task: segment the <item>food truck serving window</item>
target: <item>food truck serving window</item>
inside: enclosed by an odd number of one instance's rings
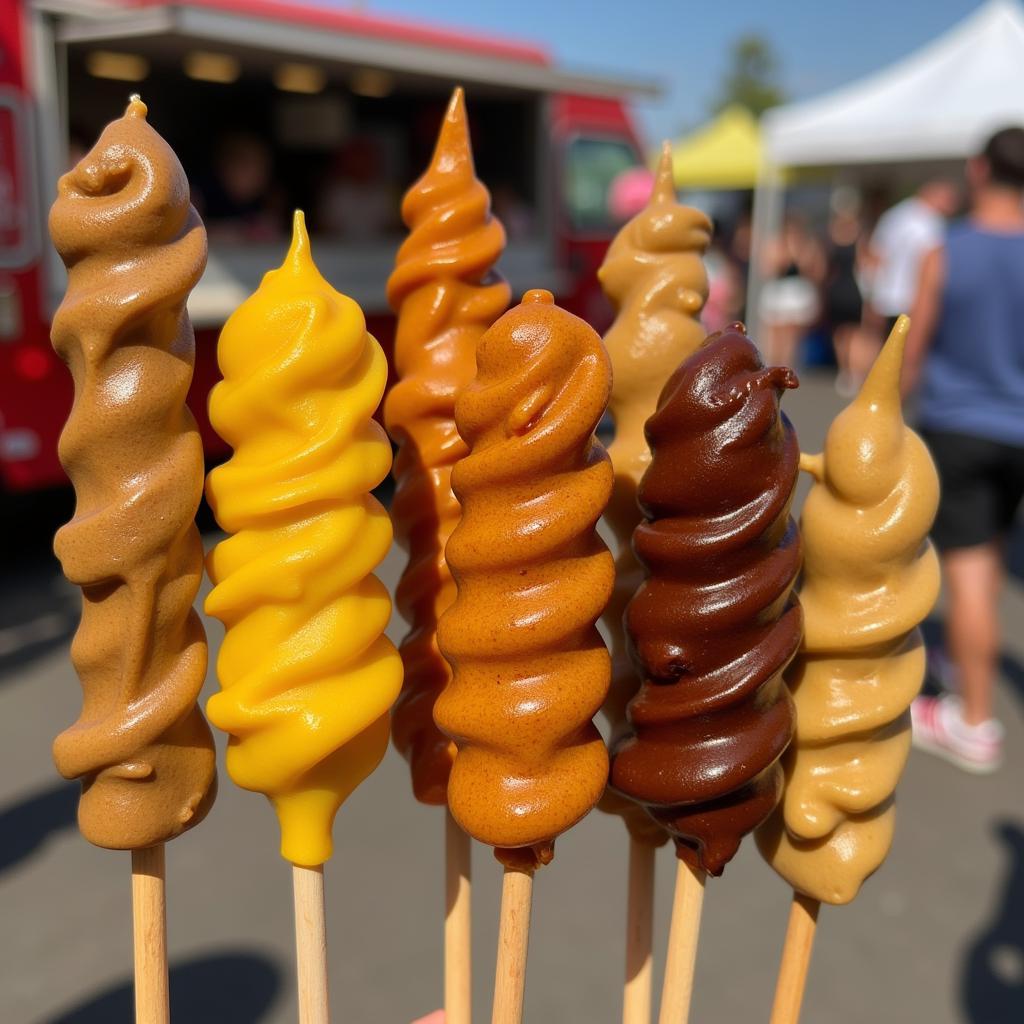
[[[578,136],[569,142],[567,151],[565,183],[568,214],[574,229],[585,232],[608,231],[618,225],[609,205],[609,198],[612,184],[623,172],[638,165],[637,151],[628,140],[605,137],[592,137]]]

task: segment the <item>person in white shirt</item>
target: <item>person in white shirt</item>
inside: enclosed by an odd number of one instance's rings
[[[946,219],[956,213],[960,204],[960,190],[952,181],[932,180],[923,184],[914,195],[898,203],[882,215],[872,235],[869,261],[872,267],[869,308],[865,311],[865,324],[880,340],[886,336],[899,315],[909,312],[916,297],[922,260],[927,253],[943,243]]]

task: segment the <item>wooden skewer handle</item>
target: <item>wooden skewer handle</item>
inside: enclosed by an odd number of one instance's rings
[[[687,1024],[689,1017],[706,875],[703,871],[691,869],[684,861],[679,860],[670,929],[668,949],[658,1024]]]
[[[444,992],[445,1018],[446,1024],[470,1024],[472,991],[471,976],[471,840],[446,809],[446,890]]]
[[[623,1024],[650,1024],[652,995],[652,938],[655,859],[656,847],[630,838],[626,930],[626,972],[623,1003]]]
[[[132,851],[132,894],[134,950],[135,1016],[136,1024],[170,1024],[166,933],[165,850],[163,843],[150,848]]]
[[[323,866],[309,868],[293,865],[293,875],[299,1020],[299,1024],[329,1024],[329,1010]]]
[[[770,1024],[798,1024],[812,952],[820,903],[800,893],[794,893],[770,1022]]]
[[[492,1020],[492,1024],[520,1024],[522,1017],[532,898],[533,873],[505,867],[504,871]]]

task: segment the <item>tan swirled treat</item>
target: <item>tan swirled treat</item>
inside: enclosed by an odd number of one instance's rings
[[[803,467],[816,478],[801,517],[805,554],[800,600],[804,610],[805,635],[801,650],[786,676],[797,710],[796,738],[784,758],[786,781],[782,804],[756,836],[762,855],[794,889],[824,903],[849,903],[889,852],[894,828],[893,796],[910,747],[910,704],[922,683],[926,657],[918,625],[932,608],[939,590],[939,565],[927,538],[938,503],[938,478],[924,443],[903,423],[898,386],[909,320],[900,318],[856,399],[836,418],[828,433],[823,455],[803,458]]]
[[[75,487],[76,517],[58,532],[54,546],[67,578],[83,589],[83,616],[71,650],[84,692],[79,720],[55,739],[54,756],[60,774],[83,782],[78,821],[84,836],[98,846],[134,850],[166,841],[203,819],[215,795],[215,758],[211,734],[195,702],[207,671],[207,645],[201,621],[192,606],[202,576],[203,552],[194,517],[202,492],[204,471],[201,439],[185,402],[194,364],[194,337],[184,304],[206,265],[206,234],[189,200],[188,182],[174,152],[146,121],[146,106],[134,96],[123,118],[108,125],[91,151],[60,181],[49,224],[51,237],[68,270],[67,292],[53,322],[53,346],[72,370],[76,400],[60,441],[60,458]]]
[[[439,622],[440,649],[453,667],[453,678],[435,703],[435,721],[458,746],[448,792],[451,813],[471,836],[492,846],[505,866],[530,869],[551,859],[554,839],[585,815],[598,801],[607,781],[607,751],[591,719],[605,699],[610,675],[609,656],[595,625],[612,591],[613,559],[594,529],[612,489],[609,457],[592,436],[610,389],[610,368],[599,337],[586,323],[554,305],[550,292],[534,290],[486,332],[477,350],[478,375],[457,401],[456,422],[471,452],[454,468],[453,485],[464,513],[446,548],[458,589],[457,598]]]
[[[385,424],[398,449],[394,467],[397,488],[391,512],[397,539],[408,552],[409,561],[396,589],[396,604],[411,628],[400,647],[404,668],[403,689],[392,715],[392,741],[410,764],[414,795],[425,803],[445,806],[454,746],[433,721],[433,705],[452,675],[436,644],[437,619],[455,598],[455,586],[444,555],[445,545],[461,514],[451,487],[452,466],[468,452],[457,431],[454,416],[455,400],[476,374],[476,347],[483,333],[509,305],[510,289],[493,268],[505,245],[505,231],[490,212],[490,195],[475,175],[463,91],[456,88],[444,119],[430,166],[404,197],[402,212],[410,233],[400,248],[387,292],[397,318],[395,362],[399,379],[385,402]]]
[[[705,213],[677,202],[673,179],[671,145],[665,142],[650,202],[618,232],[597,276],[617,313],[604,339],[614,374],[609,408],[615,420],[615,437],[609,449],[615,476],[613,492],[605,517],[617,540],[615,589],[604,618],[611,642],[612,682],[603,710],[610,726],[612,745],[626,729],[626,707],[641,683],[627,651],[622,621],[626,605],[643,581],[643,572],[632,551],[631,536],[642,517],[636,501],[637,486],[652,458],[644,434],[644,422],[655,410],[662,387],[681,362],[698,348],[706,334],[699,318],[708,294],[708,278],[702,258],[710,242],[712,226]],[[609,789],[598,806],[610,813],[620,814],[633,838],[660,846],[669,836],[640,806]]]

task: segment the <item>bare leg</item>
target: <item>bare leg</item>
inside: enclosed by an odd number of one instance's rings
[[[850,372],[850,348],[852,335],[855,331],[855,326],[848,324],[840,324],[833,330],[833,344],[839,376],[848,376]]]
[[[1002,580],[1002,558],[998,546],[994,543],[949,551],[943,557],[943,566],[949,601],[947,620],[947,640],[949,651],[960,681],[964,722],[969,725],[977,725],[992,718],[993,692],[999,645],[999,631],[997,602]]]
[[[853,380],[859,384],[865,380],[871,367],[881,348],[882,340],[877,334],[859,327],[851,328],[848,340],[848,361],[847,370]]]
[[[800,326],[789,323],[778,323],[771,326],[767,331],[763,350],[764,362],[769,366],[786,366],[793,367],[793,361],[802,330]]]

